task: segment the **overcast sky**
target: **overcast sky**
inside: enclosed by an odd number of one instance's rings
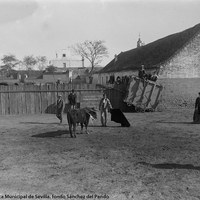
[[[115,54],[135,48],[140,33],[142,39],[146,44],[166,36],[186,29],[200,23],[200,0],[22,0],[0,0],[0,57],[6,54],[13,54],[20,59],[27,55],[42,56],[47,56],[48,59],[54,59],[56,53],[78,42],[82,42],[85,40],[104,40],[109,52],[109,57],[105,59],[101,64],[104,66],[113,59]]]

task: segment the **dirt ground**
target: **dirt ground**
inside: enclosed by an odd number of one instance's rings
[[[0,199],[94,199],[110,199],[123,200],[127,199],[144,200],[195,200],[200,199],[200,125],[191,123],[192,121],[193,110],[173,110],[165,112],[145,113],[124,113],[131,124],[129,128],[120,127],[120,124],[109,121],[107,127],[101,127],[99,118],[89,126],[90,135],[82,134],[78,134],[76,139],[70,137],[66,117],[63,125],[59,125],[55,115],[4,116],[0,116],[0,133],[1,137],[0,144]],[[80,126],[77,131],[80,132]]]

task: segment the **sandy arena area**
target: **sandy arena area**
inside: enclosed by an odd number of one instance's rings
[[[66,116],[64,116],[64,122],[61,126],[54,115],[45,114],[41,115],[15,116],[0,116],[0,199],[96,199],[123,200],[127,199],[142,200],[200,200],[200,124],[192,124],[192,120],[193,110],[181,109],[183,110],[170,110],[165,112],[143,113],[124,113],[131,124],[131,127],[125,128],[116,123],[109,121],[107,127],[101,127],[99,114],[97,120],[90,124],[88,129],[91,134],[78,134],[76,138],[70,138]],[[80,132],[80,125],[77,131]]]

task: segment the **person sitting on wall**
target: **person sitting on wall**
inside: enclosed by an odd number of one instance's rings
[[[152,78],[152,74],[148,73],[150,74],[146,74],[146,80],[151,80]]]
[[[158,75],[156,71],[155,71],[153,75],[151,77],[151,81],[152,81],[156,82],[158,78]]]
[[[142,65],[141,68],[138,73],[138,77],[142,80],[143,84],[143,86],[145,86],[145,82],[147,79],[147,75],[144,68],[144,65]]]
[[[144,67],[144,65],[142,65],[141,68],[138,73],[138,77],[142,79],[145,79],[146,77],[146,73]]]

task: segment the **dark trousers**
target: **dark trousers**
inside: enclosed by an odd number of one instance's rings
[[[60,112],[58,111],[56,115],[56,116],[60,121],[61,123],[62,121],[62,112]]]

